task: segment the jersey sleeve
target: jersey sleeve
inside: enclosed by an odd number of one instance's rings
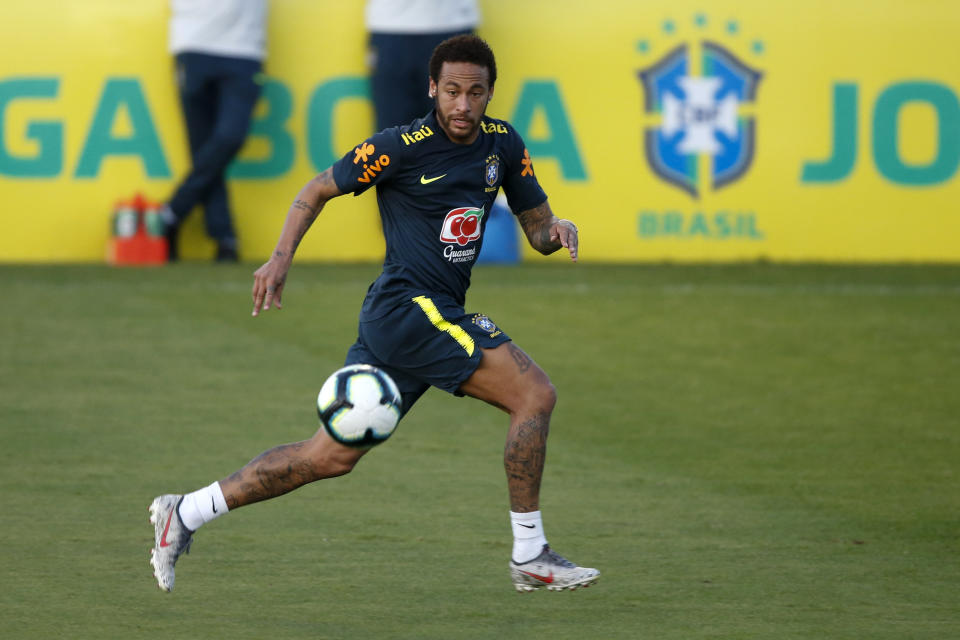
[[[388,180],[396,172],[399,165],[401,151],[398,128],[388,128],[374,135],[362,142],[346,154],[332,166],[333,176],[339,190],[344,193],[359,195],[371,187]]]
[[[510,125],[506,151],[507,157],[507,169],[503,184],[503,190],[507,198],[511,210],[516,214],[535,207],[546,201],[547,196],[541,187],[535,175],[531,157],[520,135]]]

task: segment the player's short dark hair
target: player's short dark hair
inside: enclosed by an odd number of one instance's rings
[[[492,50],[486,41],[473,34],[466,34],[452,37],[442,42],[434,49],[429,64],[429,73],[434,82],[438,82],[443,62],[465,62],[488,68],[490,87],[494,85],[497,75],[495,58]]]

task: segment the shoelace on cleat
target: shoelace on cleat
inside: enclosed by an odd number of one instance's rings
[[[577,566],[570,561],[560,555],[551,549],[548,548],[546,552],[548,558],[556,564],[565,568],[573,568]]]

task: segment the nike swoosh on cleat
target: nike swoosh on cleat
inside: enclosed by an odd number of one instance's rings
[[[170,546],[171,543],[167,542],[166,538],[174,512],[174,510],[171,510],[165,527],[160,541],[160,548]]]
[[[439,176],[432,178],[426,178],[425,174],[421,174],[420,183],[425,185],[440,179],[446,176],[448,174],[443,174]]]
[[[549,576],[543,576],[530,572],[521,570],[521,572],[527,575],[548,584],[554,583],[554,574],[551,572]]]

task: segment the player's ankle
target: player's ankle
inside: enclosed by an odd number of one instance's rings
[[[191,531],[195,531],[204,524],[228,512],[228,508],[218,481],[206,487],[185,495],[179,506],[178,513],[185,527]]]
[[[520,513],[511,511],[510,515],[514,538],[512,557],[515,563],[520,564],[527,562],[539,556],[547,542],[543,528],[540,510],[532,512]]]

